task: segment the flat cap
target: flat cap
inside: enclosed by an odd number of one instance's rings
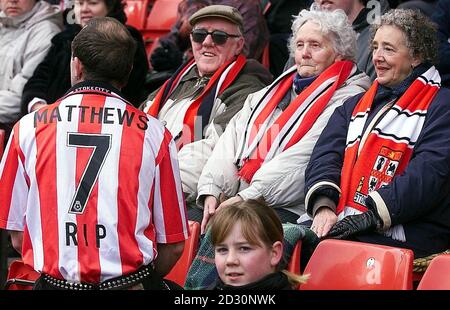
[[[243,30],[243,20],[242,16],[239,11],[235,8],[230,6],[224,5],[211,5],[201,9],[192,15],[189,19],[190,25],[194,26],[200,19],[212,17],[222,18],[227,20],[237,25]]]

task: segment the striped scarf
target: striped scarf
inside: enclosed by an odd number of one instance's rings
[[[349,125],[340,186],[342,193],[337,209],[337,213],[341,219],[347,215],[366,211],[366,201],[367,195],[383,186],[389,184],[396,175],[400,175],[405,170],[412,155],[413,149],[424,124],[428,108],[440,86],[440,77],[438,71],[432,67],[414,81],[396,103],[393,101],[387,104],[379,111],[364,132],[364,127],[367,120],[379,85],[376,80],[356,106]]]
[[[254,175],[264,162],[268,162],[277,154],[287,149],[298,142],[309,131],[332,97],[334,93],[348,78],[352,74],[356,72],[356,66],[350,61],[340,61],[333,64],[316,78],[313,83],[301,92],[276,119],[271,126],[269,122],[279,103],[292,87],[296,66],[290,68],[271,85],[256,106],[247,123],[245,132],[241,140],[241,148],[238,152],[235,162],[240,164],[239,176],[249,184]]]
[[[178,150],[184,145],[195,141],[194,129],[198,116],[202,123],[201,133],[209,122],[210,115],[216,98],[222,94],[225,90],[237,77],[246,63],[246,59],[243,55],[239,55],[237,59],[229,61],[224,64],[216,71],[200,94],[191,104],[185,114],[183,122],[183,131],[180,138],[177,142]],[[165,82],[158,92],[152,104],[148,109],[147,113],[157,118],[159,112],[170,96],[179,84],[182,79],[195,65],[194,59],[185,65],[179,68],[172,78]]]

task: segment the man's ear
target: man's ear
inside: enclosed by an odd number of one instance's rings
[[[84,67],[79,58],[78,57],[74,57],[73,59],[74,63],[75,77],[79,80],[84,80]]]
[[[283,245],[281,241],[277,241],[272,245],[271,252],[271,266],[275,268],[277,267],[281,260],[283,255]]]
[[[84,81],[84,69],[83,65],[78,57],[72,57],[70,65],[71,75],[71,82],[72,86],[82,81]]]
[[[245,41],[243,36],[242,36],[238,38],[237,46],[237,50],[236,50],[237,52],[235,56],[237,56],[242,53],[243,49],[244,49]]]

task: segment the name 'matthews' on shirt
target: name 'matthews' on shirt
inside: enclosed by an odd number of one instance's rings
[[[38,110],[34,115],[34,127],[36,128],[39,123],[45,124],[59,122],[63,120],[70,122],[74,119],[75,113],[79,113],[78,121],[82,123],[115,124],[125,125],[129,127],[134,126],[141,130],[146,130],[148,127],[148,118],[142,114],[136,115],[136,112],[114,107],[102,107],[67,105],[61,109],[59,105],[52,108]]]

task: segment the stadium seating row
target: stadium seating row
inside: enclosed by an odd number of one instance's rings
[[[127,16],[127,23],[140,31],[143,37],[147,54],[149,56],[156,46],[157,39],[162,36],[168,33],[176,21],[178,4],[182,0],[126,0],[125,12]]]
[[[331,239],[322,241],[315,250],[303,273],[311,275],[306,283],[300,286],[300,290],[413,290],[412,275],[413,254],[411,250],[349,241]],[[434,257],[416,289],[422,290],[450,290],[450,255],[445,254]],[[190,264],[195,256],[197,250],[200,231],[199,223],[191,222],[189,224],[191,234],[187,242],[181,258],[166,278],[172,280],[183,287]],[[10,266],[6,286],[8,290],[31,289],[32,285],[39,275],[37,272],[24,265],[22,261],[16,260]],[[298,243],[291,258],[288,270],[299,274],[300,267],[299,263],[301,243]]]

